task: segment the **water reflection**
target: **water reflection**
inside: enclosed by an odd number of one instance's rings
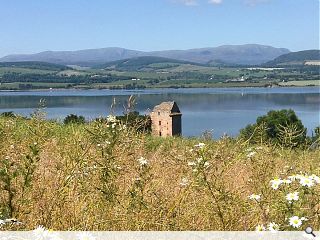
[[[0,112],[11,111],[25,115],[29,115],[37,106],[41,98],[46,99],[48,117],[61,119],[71,113],[83,115],[88,119],[92,119],[99,116],[107,116],[110,112],[110,106],[113,98],[116,98],[117,105],[113,112],[120,115],[123,111],[123,105],[125,105],[129,95],[133,93],[137,98],[137,103],[136,110],[142,113],[147,113],[155,105],[163,101],[168,101],[173,100],[177,102],[183,114],[183,134],[187,136],[192,136],[199,135],[206,130],[213,130],[215,138],[226,133],[233,136],[238,134],[239,130],[248,124],[255,122],[257,117],[264,114],[273,109],[293,109],[309,130],[309,134],[319,123],[319,115],[320,97],[318,88],[280,88],[275,90],[271,90],[262,88],[248,89],[239,89],[188,89],[170,90],[120,91],[73,91],[69,91],[46,92],[0,92]]]

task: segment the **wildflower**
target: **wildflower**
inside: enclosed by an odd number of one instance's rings
[[[276,232],[279,231],[280,227],[279,225],[273,222],[272,222],[268,224],[268,230],[272,232]]]
[[[184,187],[188,185],[189,184],[189,180],[186,178],[182,178],[181,183],[180,181],[180,185]]]
[[[254,151],[250,152],[247,154],[248,159],[249,158],[251,158],[257,153]]]
[[[307,221],[308,219],[304,217],[299,218],[303,221]]]
[[[201,157],[196,159],[198,163],[202,162],[203,160],[203,158]]]
[[[313,174],[310,176],[308,177],[313,180],[315,183],[320,184],[320,179],[317,175]]]
[[[298,194],[300,193],[298,192],[293,192],[295,193],[290,193],[286,195],[286,199],[290,202],[288,203],[292,203],[292,201],[297,201],[299,198]]]
[[[188,166],[195,166],[197,164],[194,162],[188,162]]]
[[[261,198],[261,194],[257,195],[258,194],[251,194],[249,197],[250,200],[254,200],[259,201]]]
[[[282,182],[283,184],[283,180],[277,178],[275,179],[270,181],[271,183],[271,187],[275,190],[277,190],[279,187]]]
[[[87,232],[83,232],[79,234],[78,233],[78,238],[76,239],[83,240],[96,240],[96,237],[95,237],[91,234]]]
[[[194,146],[201,149],[205,147],[205,144],[203,143],[199,143],[195,145]]]
[[[204,165],[204,167],[208,168],[210,165],[210,163],[209,162],[205,162]]]
[[[314,185],[313,179],[312,179],[308,177],[304,177],[300,179],[300,183],[302,186],[311,187]]]
[[[111,126],[113,130],[116,126],[116,123],[114,123],[111,125]]]
[[[107,118],[107,122],[109,122],[113,123],[117,122],[116,117],[112,115],[109,115]]]
[[[141,156],[138,160],[138,161],[141,167],[142,166],[146,166],[148,164],[148,160],[142,157]]]
[[[293,181],[296,180],[301,180],[299,179],[304,178],[304,176],[300,174],[297,174],[290,176],[287,178]]]
[[[284,179],[283,182],[283,183],[287,184],[291,184],[292,182],[292,181],[288,179]]]
[[[44,226],[40,225],[35,229],[33,230],[33,234],[34,234],[37,240],[45,239],[49,236],[49,232]]]
[[[265,231],[266,230],[264,226],[262,225],[257,225],[255,230],[258,231]]]
[[[297,228],[298,228],[302,225],[302,221],[298,216],[294,216],[290,218],[289,219],[289,223],[292,227]]]

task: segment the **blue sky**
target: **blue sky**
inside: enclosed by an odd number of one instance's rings
[[[32,53],[49,50],[72,50],[108,47],[121,47],[138,50],[186,49],[192,48],[211,47],[227,44],[238,44],[255,43],[288,48],[293,51],[319,48],[319,0],[0,0],[0,56],[16,53]]]

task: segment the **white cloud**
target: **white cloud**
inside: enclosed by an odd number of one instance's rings
[[[197,0],[174,0],[174,2],[184,4],[182,5],[191,6],[197,6],[198,4]]]
[[[213,4],[221,4],[223,0],[208,0],[208,3]]]

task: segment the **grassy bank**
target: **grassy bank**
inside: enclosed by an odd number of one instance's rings
[[[289,149],[265,144],[249,145],[245,140],[223,139],[217,141],[200,139],[172,138],[160,138],[137,132],[110,119],[109,123],[95,122],[83,125],[67,125],[41,120],[41,112],[30,120],[18,118],[0,118],[0,219],[14,217],[23,223],[18,225],[10,224],[1,225],[3,229],[32,229],[39,225],[56,230],[254,230],[259,224],[265,227],[273,222],[279,225],[281,230],[300,230],[308,224],[316,229],[320,228],[320,185],[315,175],[320,175],[319,150]],[[298,199],[288,200],[288,194],[298,192]],[[298,215],[300,222],[295,225],[289,220]],[[313,184],[305,184],[304,180],[308,180]]]

